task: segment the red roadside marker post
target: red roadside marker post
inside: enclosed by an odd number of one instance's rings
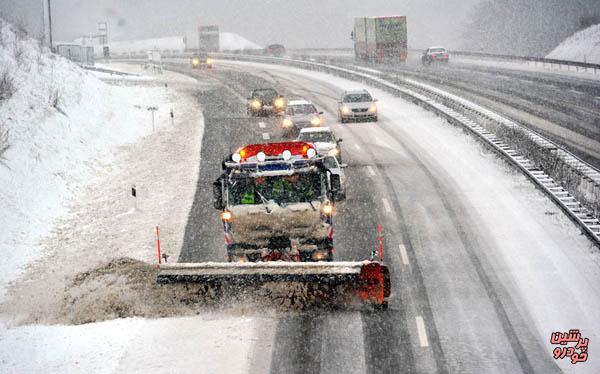
[[[383,263],[384,258],[384,254],[382,236],[382,231],[383,229],[381,224],[378,225],[378,230],[379,248],[379,252],[380,262]]]
[[[156,228],[156,232],[157,246],[158,263],[160,266],[161,262],[161,249],[160,245],[159,228],[157,224]]]

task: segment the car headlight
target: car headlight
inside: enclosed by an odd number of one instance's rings
[[[207,58],[206,60],[206,64],[211,65],[212,65],[213,61],[211,58]]]
[[[274,102],[275,107],[279,108],[283,108],[285,105],[285,100],[284,102],[283,98],[277,98]]]
[[[332,156],[337,156],[339,154],[339,150],[336,148],[331,149],[328,153],[328,154]]]
[[[192,65],[197,65],[199,64],[199,60],[197,59],[193,59],[192,61]]]
[[[377,110],[377,106],[375,104],[371,104],[368,110],[370,112],[376,112]]]
[[[293,126],[293,122],[289,118],[285,118],[282,123],[283,127],[289,127]]]
[[[251,104],[252,108],[255,109],[260,109],[262,105],[260,101],[258,100],[253,100]]]
[[[347,106],[342,106],[341,111],[344,114],[349,114],[351,111],[351,109]]]
[[[315,126],[319,126],[321,123],[321,121],[319,117],[316,117],[312,118],[310,122],[311,124],[311,125]]]

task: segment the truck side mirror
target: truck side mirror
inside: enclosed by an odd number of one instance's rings
[[[330,174],[331,193],[334,200],[340,201],[345,199],[345,196],[342,190],[340,176],[339,174]]]
[[[220,180],[218,180],[213,183],[213,204],[215,209],[221,210],[225,208],[225,206],[223,202],[223,192],[222,185]]]

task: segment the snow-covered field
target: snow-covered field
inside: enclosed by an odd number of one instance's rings
[[[64,374],[93,373],[97,374],[124,373],[223,373],[240,374],[249,372],[260,373],[268,372],[271,348],[267,342],[272,341],[273,319],[239,316],[202,315],[193,317],[168,318],[156,320],[150,320],[138,318],[122,319],[76,326],[26,326],[8,329],[0,328],[0,372],[7,374],[59,373]]]
[[[545,57],[552,59],[566,60],[600,64],[600,23],[589,27],[574,34],[565,40]]]

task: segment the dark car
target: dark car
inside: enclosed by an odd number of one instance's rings
[[[193,69],[196,69],[204,67],[208,68],[212,68],[213,62],[206,52],[202,51],[192,56],[190,62]]]
[[[247,113],[253,116],[276,114],[280,114],[284,112],[286,106],[286,102],[282,95],[280,95],[274,88],[260,88],[252,91],[247,103]]]
[[[285,55],[286,51],[285,47],[283,45],[279,44],[274,44],[267,46],[265,49],[265,55],[276,57],[281,57]]]
[[[423,65],[429,65],[435,62],[449,62],[449,54],[447,50],[443,47],[430,47],[423,53],[422,60]]]

